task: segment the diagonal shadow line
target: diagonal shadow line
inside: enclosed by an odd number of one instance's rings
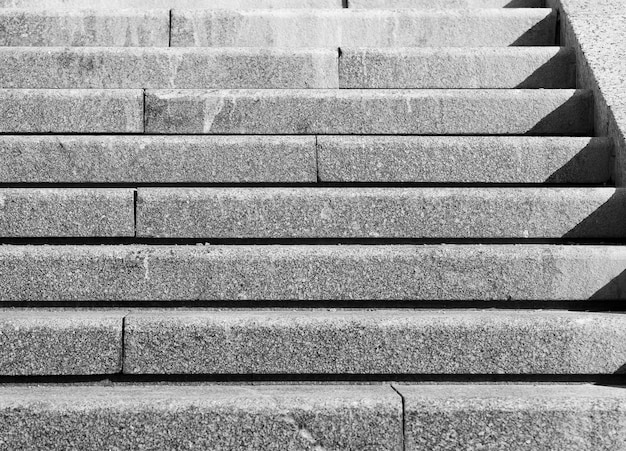
[[[526,133],[526,135],[545,136],[555,135],[566,136],[594,136],[593,97],[592,92],[584,91],[576,91],[563,103],[540,120]]]
[[[563,47],[558,50],[557,53],[516,86],[517,89],[535,89],[539,88],[550,89],[571,89],[576,88],[576,57],[574,51],[570,48]]]
[[[512,0],[503,7],[505,8],[543,8],[547,6],[545,0]]]
[[[556,34],[557,30],[556,19],[556,13],[553,12],[535,24],[516,39],[510,46],[553,46],[556,41]]]

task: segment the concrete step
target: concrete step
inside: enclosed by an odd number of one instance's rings
[[[553,10],[545,8],[530,9],[418,10],[361,10],[357,9],[327,10],[256,10],[246,11],[174,9],[172,13],[171,32],[171,45],[175,47],[329,47],[444,47],[521,46],[554,45],[556,41],[556,15]]]
[[[406,450],[444,450],[463,449],[524,450],[528,449],[585,451],[593,449],[607,451],[620,449],[626,440],[624,403],[626,395],[625,387],[617,386],[612,387],[588,384],[546,385],[470,385],[404,385],[394,384],[394,388],[402,395],[404,402],[404,442]]]
[[[252,9],[275,8],[342,8],[342,0],[91,0],[86,4],[84,0],[0,0],[0,8],[66,8],[83,9],[87,7],[91,9],[122,9],[145,8],[149,9],[162,8],[168,9],[175,8],[204,9]]]
[[[626,317],[621,314],[553,311],[402,310],[290,311],[200,311],[161,311],[130,313],[125,320],[124,348],[124,372],[130,374],[428,374],[611,374],[622,371],[626,355]]]
[[[323,182],[354,182],[395,183],[399,182],[489,184],[487,183],[602,184],[609,181],[612,146],[609,140],[601,138],[541,137],[499,137],[357,136],[317,136],[318,178]],[[0,153],[13,171],[22,166],[26,169],[34,166],[3,155],[0,144]],[[38,172],[30,169],[32,177]]]
[[[145,102],[146,116],[145,127],[146,133],[199,134],[426,134],[573,135],[589,136],[593,134],[593,99],[590,91],[580,90],[307,90],[147,90]]]
[[[167,385],[132,386],[74,386],[0,387],[0,430],[4,430],[3,439],[8,449],[62,449],[101,450],[103,445],[111,449],[173,449],[202,450],[368,449],[396,451],[402,447],[402,400],[390,386],[308,385],[252,385],[246,386],[212,385],[175,386]]]
[[[235,246],[195,245],[69,246],[0,246],[0,301],[168,301],[219,300],[405,300],[418,301],[495,300],[569,301],[584,300],[620,300],[626,291],[626,248],[621,246],[587,245],[332,245],[300,246],[295,245]]]
[[[8,47],[0,49],[0,61],[4,69],[0,74],[0,88],[95,88],[99,89],[164,88],[338,88],[338,53],[336,49],[266,49],[158,48],[71,48]]]
[[[626,238],[626,190],[610,188],[323,188],[138,188],[137,193],[137,237],[176,238],[447,238]]]
[[[63,10],[43,9],[39,10],[17,9],[0,9],[0,46],[113,46],[136,47],[169,47],[169,11],[165,9],[161,10],[140,10],[116,9],[104,11],[88,10]]]
[[[348,0],[348,8],[358,8],[362,9],[377,8],[399,9],[403,8],[414,9],[439,9],[472,8],[542,8],[546,6],[546,0]],[[16,2],[20,0],[4,0]]]
[[[339,63],[339,82],[341,88],[410,88],[414,89],[433,88],[575,88],[576,84],[575,56],[572,49],[556,47],[495,47],[493,48],[403,48],[381,49],[362,48],[358,49],[342,48]]]
[[[311,183],[317,182],[316,169],[316,141],[314,136],[83,136],[62,135],[52,136],[6,135],[0,137],[0,183],[125,183],[129,184],[156,183]]]
[[[318,175],[321,182],[371,182],[464,183],[603,184],[609,181],[612,144],[605,138],[538,137],[318,136],[252,136],[248,135],[160,136],[83,136],[61,135],[54,136],[0,135],[0,183],[230,183],[316,183]]]
[[[0,89],[0,133],[144,133],[144,99],[143,90],[24,90]]]
[[[1,188],[0,193],[0,237],[133,237],[135,233],[134,208],[134,189],[98,189],[78,188],[74,189],[18,188]]]
[[[125,312],[110,311],[82,310],[1,309],[0,322],[0,376],[76,375],[111,374],[122,372],[122,323]],[[6,425],[0,425],[0,430],[3,430],[3,440],[6,440]],[[46,278],[45,268],[42,268],[39,277]]]

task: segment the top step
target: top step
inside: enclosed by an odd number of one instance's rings
[[[151,8],[228,9],[294,8],[344,8],[343,0],[92,0],[87,3],[83,0],[0,0],[0,8],[83,8],[87,7],[91,9]],[[396,9],[400,8],[423,9],[472,8],[512,8],[545,7],[545,0],[347,0],[347,8],[389,8]]]

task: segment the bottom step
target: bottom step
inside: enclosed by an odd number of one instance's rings
[[[6,386],[0,388],[0,448],[5,449],[185,449],[191,450],[220,449],[403,450],[424,449],[458,449],[525,450],[531,449],[608,450],[624,449],[626,441],[626,392],[624,388],[587,385],[394,385],[277,385],[255,386],[212,385],[174,386],[159,385],[155,386]]]

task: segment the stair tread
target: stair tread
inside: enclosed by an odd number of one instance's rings
[[[0,246],[0,301],[118,301],[271,300],[322,300],[410,300],[416,302],[442,300],[529,300],[540,301],[619,300],[625,290],[626,248],[619,246],[587,245],[466,245],[274,245],[256,246],[166,245]]]
[[[87,6],[83,0],[0,0],[0,8],[21,8],[38,9],[42,8],[103,9],[133,9],[144,8],[148,9],[163,8],[195,8],[205,9],[209,8],[220,9],[248,9],[271,8],[342,8],[342,0],[90,0]]]

